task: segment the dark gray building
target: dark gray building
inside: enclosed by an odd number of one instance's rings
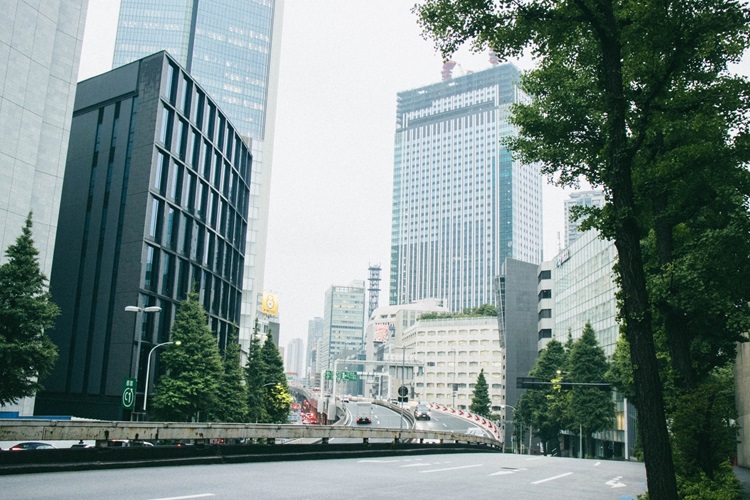
[[[168,340],[177,307],[191,289],[198,291],[212,328],[222,345],[239,320],[252,161],[250,149],[218,106],[166,52],[161,52],[79,83],[74,108],[50,287],[53,299],[63,311],[51,336],[61,352],[53,373],[44,381],[45,391],[38,396],[36,414],[63,414],[110,419],[131,418],[121,405],[124,378],[138,377],[136,408],[141,407],[148,353],[155,344]],[[150,374],[158,373],[158,356],[154,356]],[[143,311],[158,306],[161,311]]]
[[[538,354],[538,302],[537,291],[538,265],[507,258],[502,267],[501,273],[495,280],[500,338],[501,345],[505,350],[506,384],[505,405],[512,407],[503,412],[505,419],[505,444],[512,443],[514,410],[523,390],[516,387],[516,378],[526,377],[533,366]]]

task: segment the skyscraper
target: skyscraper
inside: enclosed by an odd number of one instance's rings
[[[445,64],[442,82],[398,94],[394,160],[390,293],[390,305],[405,304],[425,298],[446,298],[448,307],[454,311],[494,302],[493,282],[506,258],[539,264],[542,253],[542,181],[538,167],[515,161],[501,140],[516,132],[508,120],[510,106],[525,99],[518,86],[519,70],[511,64],[501,64],[496,64],[485,70],[456,77],[451,76],[451,63]]]
[[[304,358],[305,353],[304,350],[304,341],[300,338],[294,338],[288,342],[285,354],[285,369],[289,374],[289,372],[293,373],[300,378],[303,376]]]
[[[248,1],[244,0],[176,0],[159,4],[149,0],[122,0],[113,61],[115,67],[166,49],[192,76],[226,114],[240,134],[252,142],[253,166],[249,212],[250,224],[247,235],[240,333],[240,341],[247,346],[251,337],[257,306],[257,295],[262,291],[272,159],[274,119],[275,115],[283,0]]]
[[[568,247],[577,240],[581,233],[579,230],[580,221],[571,219],[572,211],[572,207],[593,207],[602,208],[606,201],[604,192],[600,190],[592,190],[588,191],[581,191],[570,193],[569,198],[564,202],[565,232],[565,247]]]
[[[49,277],[51,271],[65,163],[88,0],[67,0],[63,2],[32,2],[20,0],[2,1],[2,14],[0,18],[0,251],[0,264],[5,260],[5,251],[19,236],[29,213],[33,211],[33,234],[42,272]],[[24,415],[33,414],[33,397],[19,401],[19,406],[3,408]]]
[[[59,217],[66,223],[58,232],[50,289],[62,312],[49,336],[59,348],[59,358],[37,403],[38,413],[71,415],[110,419],[126,418],[120,400],[124,378],[137,378],[138,399],[146,386],[147,360],[152,346],[168,340],[177,308],[191,290],[197,291],[211,327],[225,345],[239,318],[248,201],[250,190],[251,154],[246,144],[216,104],[164,51],[79,83],[76,96]],[[150,374],[158,374],[158,363],[154,360]]]
[[[345,286],[332,286],[326,291],[323,330],[318,357],[317,371],[334,368],[334,360],[346,355],[356,353],[363,347],[364,321],[366,306],[364,281],[354,281]]]

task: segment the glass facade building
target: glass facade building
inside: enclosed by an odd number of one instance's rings
[[[493,283],[506,257],[538,264],[542,254],[542,179],[537,166],[523,164],[512,159],[511,154],[502,144],[503,139],[516,132],[508,121],[509,107],[525,98],[518,87],[519,70],[511,64],[501,64],[485,70],[398,94],[394,163],[391,251],[390,304],[404,304],[430,297],[446,299],[448,307],[454,311],[495,302]]]
[[[348,353],[357,352],[363,347],[364,321],[366,306],[364,281],[354,281],[346,286],[332,286],[326,291],[323,324],[323,333],[317,358],[317,371],[333,370],[334,360]]]
[[[141,395],[158,374],[158,356],[152,364],[151,380],[146,380],[148,352],[154,345],[168,340],[178,306],[191,290],[196,290],[220,345],[225,345],[239,320],[252,157],[245,141],[214,100],[164,51],[79,83],[74,110],[60,213],[66,225],[58,230],[50,289],[62,312],[50,336],[59,348],[59,358],[38,399],[37,409],[44,414],[63,414],[106,419],[128,419],[119,402],[125,377],[137,378],[137,407],[142,404]],[[161,307],[160,312],[127,312],[126,306]]]
[[[283,0],[166,0],[156,3],[151,0],[121,0],[120,11],[113,63],[116,67],[165,49],[181,64],[225,113],[240,135],[251,144],[254,161],[249,210],[250,223],[247,234],[240,334],[241,342],[247,347],[256,315],[257,295],[262,292],[273,145],[273,124],[275,115]]]
[[[3,0],[0,18],[0,154],[0,264],[5,261],[5,250],[16,241],[31,211],[34,242],[39,254],[39,262],[42,272],[49,277],[52,265],[66,155],[88,0],[67,0],[63,2],[33,2],[21,0]],[[17,412],[21,415],[32,415],[34,410],[34,398],[23,398],[18,404],[3,407],[4,411]]]

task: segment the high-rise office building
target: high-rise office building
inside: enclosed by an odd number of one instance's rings
[[[239,334],[241,342],[247,349],[257,313],[258,294],[262,293],[272,160],[274,122],[277,94],[283,0],[266,0],[262,1],[230,0],[172,1],[156,5],[152,0],[121,0],[120,12],[113,63],[115,67],[166,49],[192,76],[225,113],[241,135],[252,140],[253,168],[242,302]]]
[[[305,375],[308,379],[308,384],[313,384],[316,374],[317,357],[319,349],[319,344],[321,340],[323,331],[323,318],[319,317],[316,317],[308,321],[307,349],[306,358],[306,373]]]
[[[286,372],[295,374],[298,377],[302,377],[304,364],[304,341],[300,338],[295,338],[288,342],[285,354],[285,368]]]
[[[46,390],[38,396],[37,413],[73,415],[107,419],[128,418],[120,405],[124,378],[137,378],[137,409],[148,381],[145,376],[151,347],[168,340],[177,308],[190,290],[196,291],[221,344],[225,344],[239,318],[252,156],[246,144],[219,107],[164,51],[79,83],[75,102],[60,210],[61,223],[57,236],[50,289],[62,312],[50,335],[59,349],[59,357],[51,375],[43,383]],[[149,373],[158,374],[158,354]]]
[[[581,191],[570,193],[569,197],[564,203],[565,231],[565,247],[568,247],[577,240],[581,233],[579,230],[580,221],[571,219],[573,207],[594,207],[599,208],[603,207],[606,202],[604,192],[600,190],[592,190],[588,191]]]
[[[445,299],[453,312],[494,302],[493,282],[506,258],[539,264],[542,254],[542,179],[537,166],[523,164],[513,159],[501,141],[516,132],[508,120],[510,106],[523,100],[524,96],[518,86],[519,70],[510,63],[495,65],[485,70],[453,78],[447,68],[442,82],[398,94],[394,163],[390,291],[390,305],[403,304],[430,297]]]
[[[326,291],[323,330],[317,362],[317,371],[333,369],[335,359],[357,353],[361,350],[363,345],[364,323],[366,308],[365,291],[366,293],[365,282],[356,280],[345,286],[332,286]]]
[[[49,277],[51,271],[65,163],[88,0],[67,0],[63,2],[31,2],[27,0],[7,0],[2,3],[3,12],[0,16],[0,252],[0,264],[5,260],[5,251],[19,236],[29,212],[33,212],[33,234],[42,272]],[[25,398],[16,405],[5,406],[4,410],[17,412],[22,415],[32,415],[34,410],[33,398]]]

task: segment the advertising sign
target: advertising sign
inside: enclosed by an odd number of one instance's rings
[[[278,297],[276,293],[270,292],[264,292],[263,294],[261,306],[261,312],[269,316],[278,316]]]

